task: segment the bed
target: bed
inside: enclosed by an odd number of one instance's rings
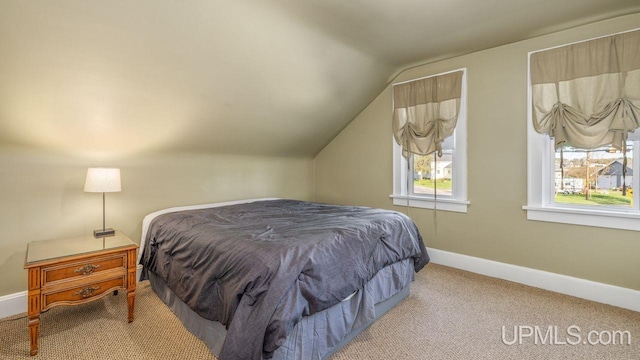
[[[429,261],[422,239],[414,223],[402,213],[374,208],[341,206],[282,199],[258,199],[169,209],[148,215],[144,220],[139,262],[143,267],[141,280],[149,279],[153,289],[178,317],[187,329],[203,340],[213,354],[222,360],[249,359],[325,359],[405,297],[416,272],[423,268]]]

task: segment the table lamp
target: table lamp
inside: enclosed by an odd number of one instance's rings
[[[85,192],[102,192],[103,196],[103,225],[102,229],[94,230],[94,238],[100,238],[112,236],[116,233],[112,228],[105,228],[105,192],[121,192],[120,168],[88,168],[84,189]]]

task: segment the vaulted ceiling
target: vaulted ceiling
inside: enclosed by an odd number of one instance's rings
[[[206,0],[177,1],[171,0],[104,1],[100,0],[0,0],[0,145],[17,145],[98,158],[117,157],[144,151],[183,151],[294,156],[314,156],[364,108],[400,70],[415,64],[429,62],[492,47],[604,19],[640,11],[639,0],[262,0],[226,1]]]

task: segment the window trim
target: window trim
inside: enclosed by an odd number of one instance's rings
[[[434,197],[430,195],[423,195],[409,194],[407,187],[407,160],[402,155],[402,149],[392,136],[393,150],[393,194],[389,195],[395,205],[466,213],[470,203],[467,199],[467,97],[467,67],[410,80],[411,81],[448,74],[453,72],[462,71],[462,92],[459,115],[454,133],[454,149],[452,153],[453,164],[452,169],[453,179],[451,196],[438,196],[434,202]]]
[[[528,220],[620,229],[640,231],[640,174],[634,174],[633,183],[633,208],[618,209],[609,206],[597,207],[567,204],[557,204],[553,199],[555,185],[554,178],[555,174],[549,170],[555,162],[553,143],[547,135],[538,134],[533,127],[532,108],[531,64],[530,60],[533,53],[546,50],[546,49],[529,52],[527,66],[527,205],[521,207],[526,210]],[[633,169],[640,170],[640,129],[629,135],[629,140],[634,141],[633,158]]]

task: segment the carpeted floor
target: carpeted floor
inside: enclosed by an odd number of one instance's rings
[[[363,359],[636,359],[640,359],[640,313],[600,304],[441,266],[431,264],[416,276],[410,296],[333,356],[330,360]],[[175,317],[150,289],[146,281],[137,288],[135,320],[131,325],[126,322],[126,295],[111,296],[82,306],[54,308],[41,316],[40,352],[35,359],[214,359],[202,342],[186,331]],[[0,320],[0,359],[29,359],[29,342],[25,314]],[[614,341],[607,335],[617,331],[627,331],[631,335],[624,338],[624,344],[592,345],[588,343],[589,331],[597,331],[603,343]],[[538,345],[534,340],[535,336],[527,337],[519,345],[514,334],[514,327],[522,326],[522,335],[539,328]],[[548,334],[547,329],[557,327],[557,335]],[[577,345],[563,344],[577,341],[578,334],[582,337]],[[512,346],[503,343],[503,326],[505,342],[517,341]],[[593,333],[590,340],[599,341],[598,334]]]

